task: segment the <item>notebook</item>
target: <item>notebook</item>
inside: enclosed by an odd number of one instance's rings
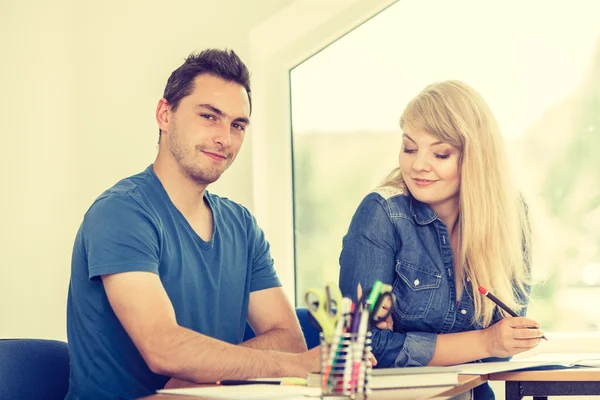
[[[415,387],[452,386],[458,385],[459,369],[451,367],[429,367],[386,368],[377,368],[373,369],[369,381],[370,388],[374,390],[381,389],[406,388]],[[310,373],[307,378],[307,386],[321,386],[321,375],[318,373]]]
[[[555,369],[577,367],[600,367],[600,353],[540,353],[534,356],[521,358],[509,361],[482,363],[472,363],[457,365],[453,367],[459,369],[461,374],[471,374],[478,375],[521,370]]]

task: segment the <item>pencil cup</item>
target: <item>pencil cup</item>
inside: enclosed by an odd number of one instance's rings
[[[357,334],[345,333],[339,337],[325,338],[322,333],[320,338],[321,344],[321,379],[322,397],[330,400],[334,398],[355,399],[366,399],[370,391],[369,381],[371,376],[372,366],[368,356],[371,350],[371,333],[367,332],[366,336],[361,337]]]

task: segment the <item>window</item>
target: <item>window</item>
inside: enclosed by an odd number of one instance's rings
[[[600,2],[594,0],[571,2],[516,1],[486,2],[467,0],[453,2],[405,0],[397,3],[291,70],[296,281],[298,304],[307,288],[338,280],[341,243],[355,209],[364,196],[378,184],[397,163],[400,144],[399,116],[408,101],[429,83],[446,79],[461,79],[481,93],[491,106],[501,126],[519,185],[528,201],[536,235],[533,270],[536,283],[529,313],[540,321],[546,330],[579,331],[600,329],[600,308],[593,306],[600,302],[600,105],[600,10]]]

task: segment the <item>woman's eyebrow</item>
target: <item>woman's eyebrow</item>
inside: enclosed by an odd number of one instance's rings
[[[448,143],[440,141],[437,141],[430,144],[428,145],[430,146],[445,145],[449,145]],[[412,142],[416,144],[415,140],[410,137],[410,136],[405,133],[403,133],[403,137],[404,137]]]
[[[403,137],[404,137],[416,144],[416,143],[410,136],[405,133],[403,133]]]

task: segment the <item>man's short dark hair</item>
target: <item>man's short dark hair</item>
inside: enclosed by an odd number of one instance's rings
[[[163,96],[170,105],[173,110],[176,110],[182,98],[188,96],[194,90],[194,80],[198,75],[207,74],[215,76],[227,81],[236,83],[244,87],[247,93],[251,112],[252,108],[250,82],[250,74],[246,66],[233,50],[207,49],[199,53],[193,53],[189,55],[181,66],[172,72],[167,82]]]

